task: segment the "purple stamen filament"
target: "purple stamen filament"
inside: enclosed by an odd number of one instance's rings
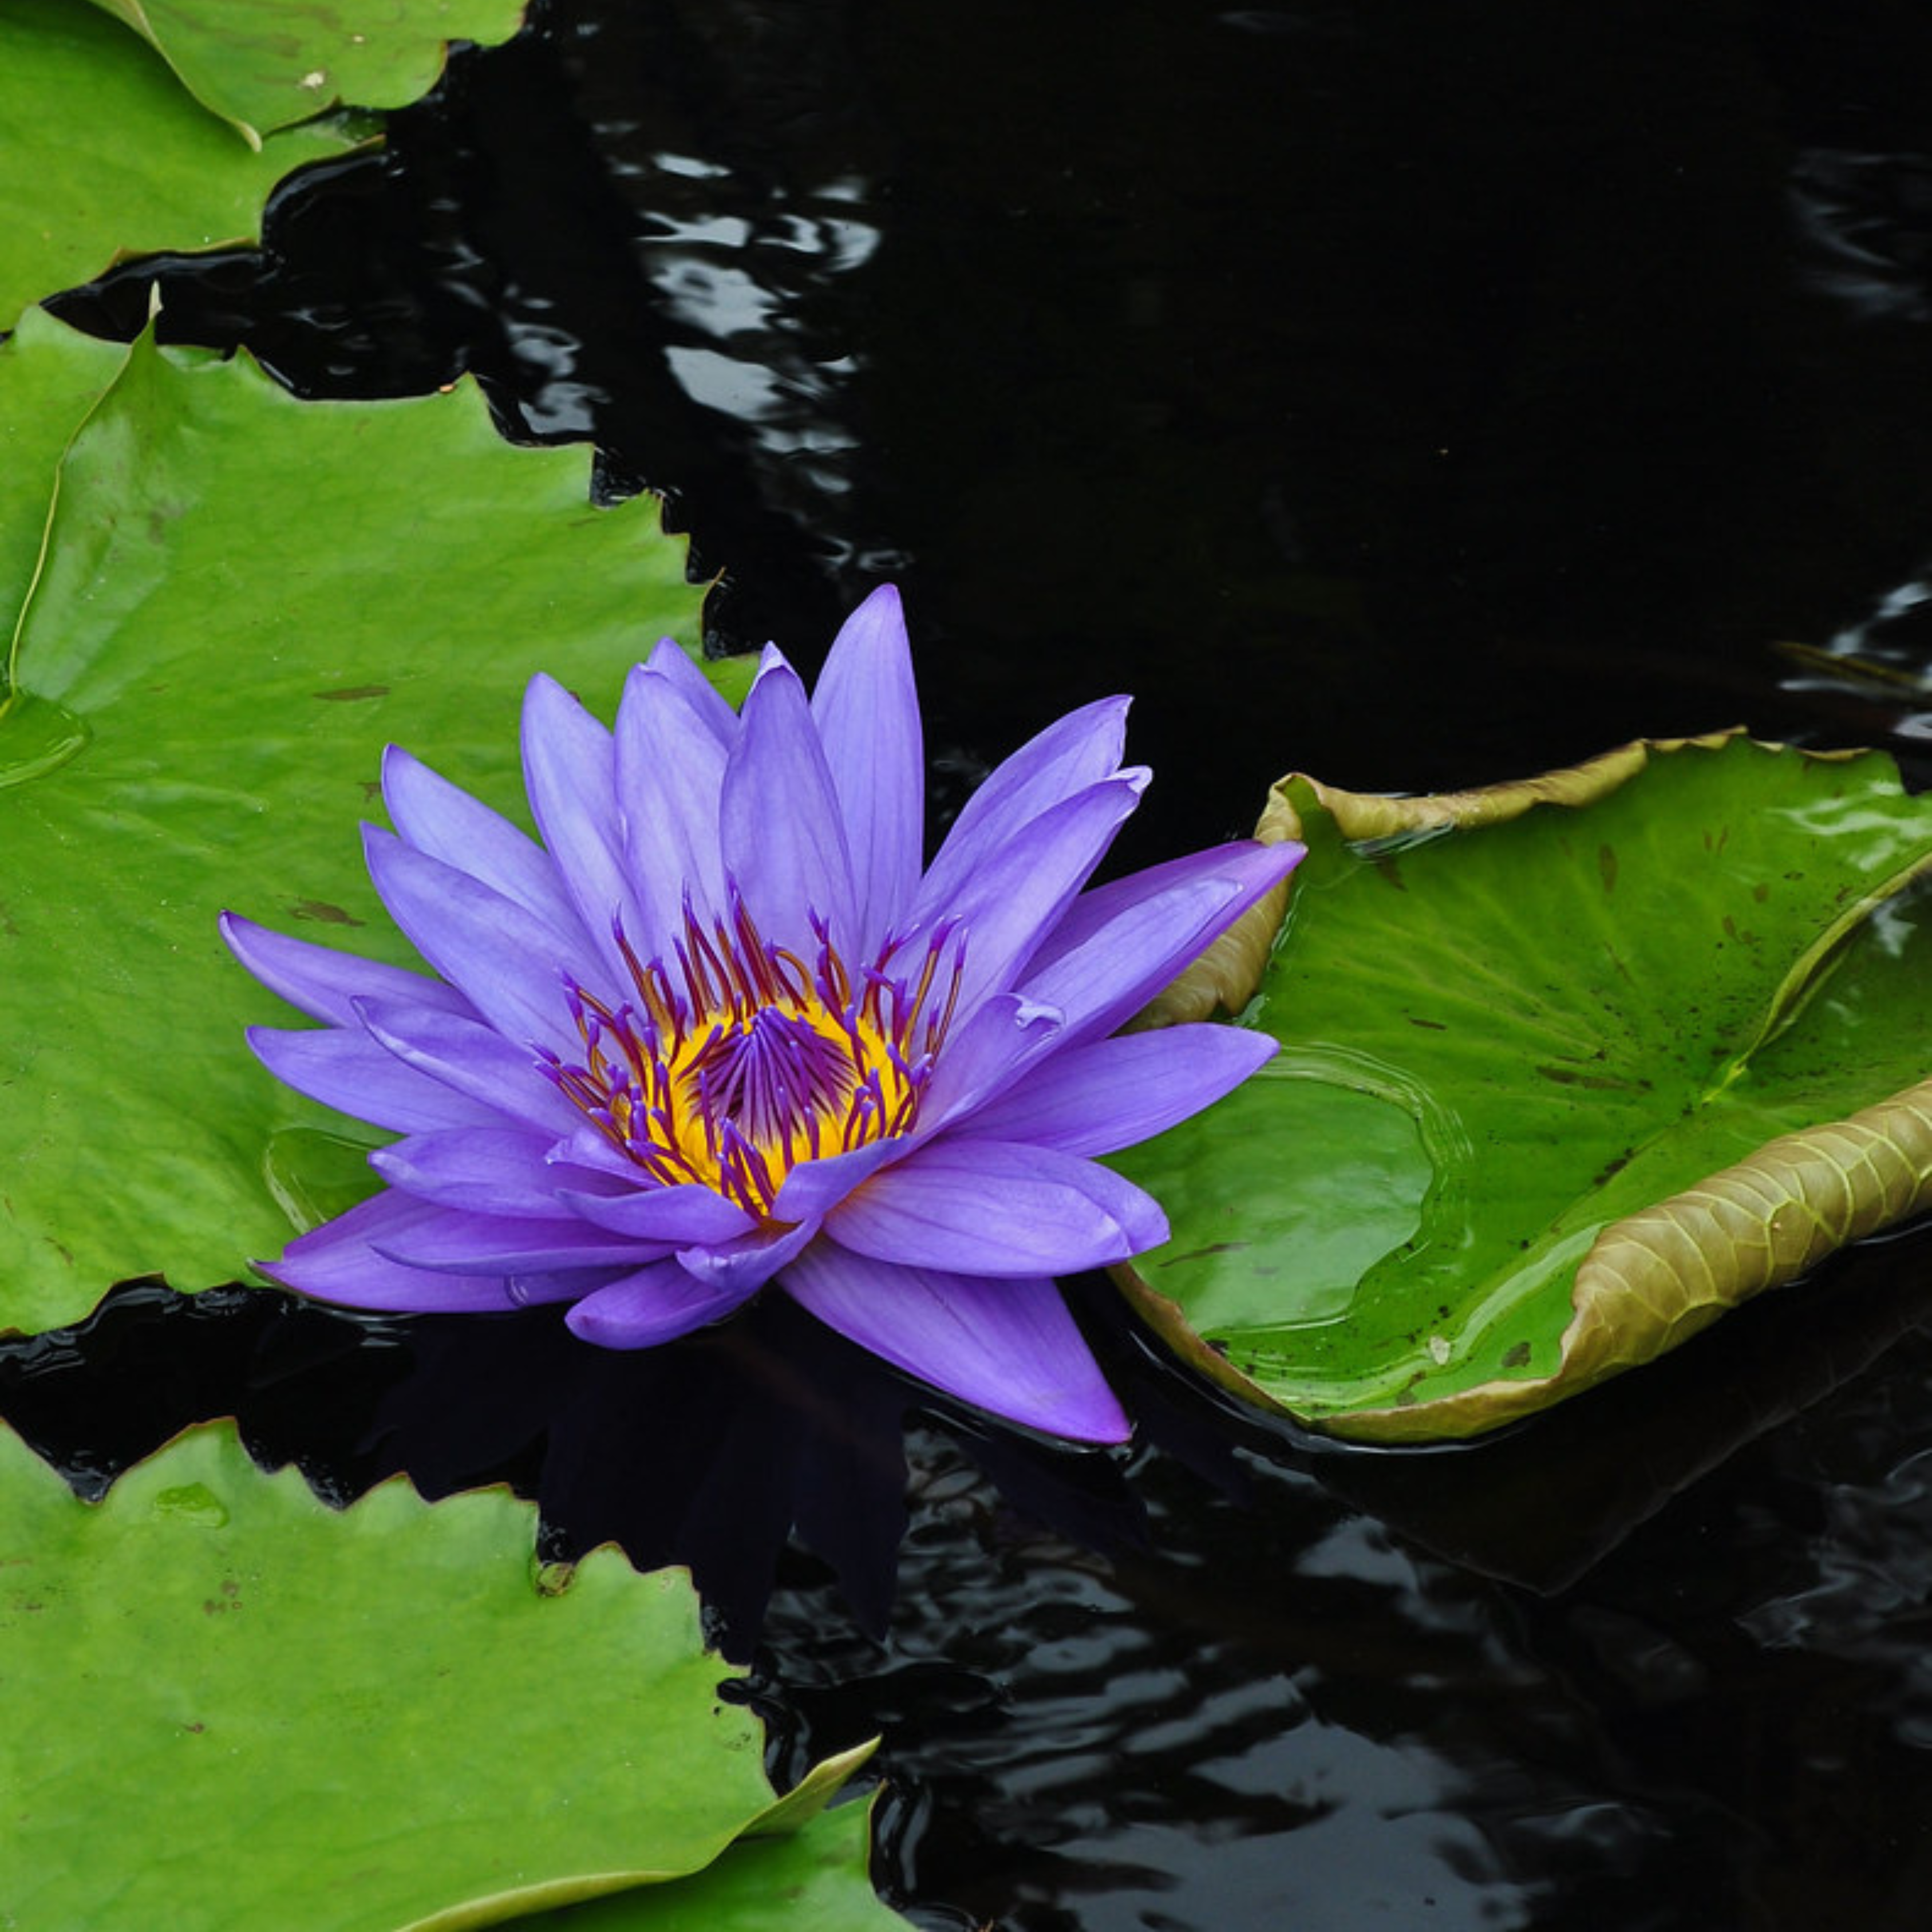
[[[572,982],[566,992],[583,1046],[580,1064],[545,1054],[548,1075],[615,1148],[657,1184],[708,1185],[765,1223],[776,1222],[776,1196],[793,1166],[910,1131],[958,998],[964,940],[954,924],[943,925],[914,956],[910,976],[896,969],[900,944],[889,940],[874,962],[854,976],[814,919],[815,961],[764,941],[734,889],[729,914],[704,929],[687,900],[682,932],[666,956],[641,963],[619,926],[616,934],[636,996],[614,1009]]]

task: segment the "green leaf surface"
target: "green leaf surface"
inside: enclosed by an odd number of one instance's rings
[[[10,184],[0,208],[0,326],[40,297],[94,278],[128,254],[200,251],[255,241],[268,190],[303,164],[346,153],[363,137],[344,121],[319,122],[273,136],[256,149],[196,104],[152,48],[82,0],[9,0],[0,13],[0,175]],[[16,401],[0,391],[0,417],[11,419]]]
[[[703,1871],[674,1885],[635,1891],[530,1918],[527,1932],[904,1932],[908,1922],[881,1902],[871,1888],[868,1873],[870,1806],[849,1804],[824,1813],[804,1829],[787,1836],[740,1839]]]
[[[451,39],[494,44],[510,38],[521,25],[524,0],[94,0],[94,4],[129,26],[157,50],[195,100],[257,144],[264,133],[303,121],[337,104],[369,108],[399,107],[426,94],[440,78]]]
[[[819,1768],[802,1800],[775,1800],[763,1774],[756,1720],[716,1694],[728,1670],[703,1647],[697,1599],[682,1570],[638,1576],[614,1550],[596,1551],[563,1579],[532,1575],[533,1509],[497,1491],[426,1504],[399,1478],[337,1513],[319,1502],[293,1470],[264,1477],[223,1424],[193,1432],[122,1478],[100,1504],[83,1504],[10,1432],[0,1430],[0,1687],[9,1714],[0,1742],[0,1924],[114,1932],[452,1932],[526,1916],[532,1906],[682,1880],[744,1834],[804,1823],[854,1766],[851,1756]],[[692,1922],[639,1912],[638,1927]],[[858,1912],[871,1894],[847,1886]]]
[[[1128,1290],[1196,1364],[1257,1400],[1343,1434],[1394,1441],[1471,1434],[1531,1411],[1674,1345],[1738,1299],[1790,1276],[1832,1246],[1932,1203],[1932,1090],[1910,1092],[1932,1066],[1932,904],[1912,880],[1932,868],[1932,800],[1906,798],[1883,756],[1816,757],[1735,737],[1623,754],[1600,766],[1456,801],[1358,800],[1294,778],[1276,789],[1292,832],[1309,842],[1280,938],[1246,1018],[1282,1041],[1280,1056],[1230,1101],[1118,1161],[1169,1208],[1172,1239],[1121,1273]]]
[[[536,670],[548,670],[608,717],[628,668],[663,634],[694,638],[700,594],[683,580],[684,543],[663,535],[654,501],[592,508],[584,451],[513,449],[498,437],[474,388],[401,404],[297,403],[248,363],[142,344],[89,410],[61,461],[52,515],[0,485],[0,613],[25,607],[0,733],[0,1324],[40,1329],[79,1319],[112,1281],[154,1271],[188,1290],[235,1278],[251,1257],[275,1254],[313,1209],[343,1204],[342,1142],[369,1134],[280,1088],[247,1052],[244,1026],[294,1019],[227,957],[214,923],[224,906],[282,928],[403,962],[412,958],[366,882],[356,824],[381,814],[376,783],[382,746],[398,741],[525,823],[516,750],[520,694]],[[42,322],[16,340],[2,376],[45,456],[58,410],[17,398],[77,396],[100,374],[98,346]],[[49,540],[38,579],[22,568],[46,526]]]

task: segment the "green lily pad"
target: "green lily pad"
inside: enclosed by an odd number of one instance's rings
[[[186,1290],[236,1278],[251,1257],[280,1252],[304,1194],[330,1202],[341,1193],[340,1136],[366,1143],[368,1131],[296,1098],[254,1064],[242,1029],[290,1016],[229,958],[214,923],[224,907],[328,943],[410,963],[363,874],[356,824],[380,812],[376,783],[382,746],[400,741],[505,809],[523,817],[517,750],[520,696],[534,671],[550,670],[609,716],[627,668],[664,634],[694,640],[701,593],[684,581],[685,544],[664,535],[654,501],[592,508],[586,452],[512,448],[499,438],[474,388],[399,404],[297,403],[245,360],[137,345],[80,419],[62,456],[50,396],[72,400],[102,376],[99,346],[41,320],[12,344],[0,380],[42,458],[58,462],[57,493],[0,487],[0,613],[22,612],[0,730],[0,1324],[38,1329],[77,1320],[115,1280],[158,1272]]]
[[[36,308],[23,313],[13,334],[0,344],[0,607],[9,632],[39,564],[56,481],[69,442],[127,360],[124,346],[76,334]]]
[[[510,38],[521,25],[525,0],[94,0],[92,3],[132,28],[158,50],[195,100],[260,146],[262,134],[300,122],[339,103],[368,109],[400,106],[428,92],[440,76],[450,40],[458,38],[490,45]]]
[[[566,1576],[532,1575],[533,1508],[496,1491],[428,1504],[397,1478],[339,1513],[320,1503],[293,1470],[264,1477],[225,1424],[194,1431],[122,1478],[100,1504],[83,1504],[10,1432],[0,1430],[0,1684],[9,1714],[0,1744],[0,1919],[94,1931],[446,1932],[503,1922],[546,1907],[682,1880],[746,1834],[796,1829],[814,1816],[866,1752],[827,1762],[789,1797],[776,1800],[764,1778],[756,1720],[716,1694],[728,1669],[704,1648],[696,1596],[682,1570],[639,1576],[614,1550],[596,1551]]]
[[[258,236],[263,203],[274,184],[303,164],[343,154],[366,138],[366,132],[339,118],[292,129],[251,146],[195,104],[153,49],[81,0],[11,0],[0,16],[0,171],[13,186],[0,208],[0,325],[40,297],[94,278],[130,253],[198,252],[253,242]]]
[[[1276,788],[1264,832],[1306,839],[1283,928],[1244,1018],[1282,1040],[1280,1057],[1230,1101],[1118,1161],[1169,1208],[1172,1240],[1118,1274],[1130,1294],[1191,1360],[1254,1400],[1341,1434],[1390,1441],[1468,1436],[1527,1413],[1670,1348],[1746,1295],[1790,1278],[1835,1246],[1932,1204],[1932,902],[1913,882],[1932,870],[1932,800],[1906,797],[1882,754],[1816,756],[1733,737],[1627,750],[1578,772],[1448,800],[1362,799],[1293,777]]]
[[[868,1878],[870,1806],[848,1804],[824,1813],[801,1830],[785,1836],[740,1839],[703,1871],[676,1884],[631,1892],[526,1921],[529,1932],[904,1932],[907,1922],[872,1894]]]

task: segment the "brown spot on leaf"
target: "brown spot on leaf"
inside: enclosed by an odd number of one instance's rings
[[[1606,843],[1599,846],[1598,854],[1598,868],[1606,895],[1614,892],[1618,872],[1618,860],[1613,848]]]
[[[291,916],[298,920],[357,927],[364,923],[340,907],[328,902],[310,899],[294,902],[290,908]]]
[[[333,702],[351,702],[381,698],[389,694],[390,687],[386,685],[372,684],[321,691],[311,694],[317,700]]]
[[[1446,1024],[1441,1022],[1411,1015],[1406,1016],[1410,1024],[1415,1026],[1435,1030],[1447,1030]]]
[[[1528,1366],[1532,1353],[1530,1345],[1526,1340],[1515,1343],[1502,1357],[1502,1366],[1507,1369],[1517,1369]]]
[[[1578,1070],[1553,1065],[1538,1065],[1534,1070],[1540,1076],[1558,1084],[1578,1086],[1590,1090],[1604,1091],[1627,1090],[1630,1083],[1619,1078],[1587,1073]]]

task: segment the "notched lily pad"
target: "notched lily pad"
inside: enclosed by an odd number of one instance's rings
[[[441,74],[449,40],[459,38],[492,44],[508,39],[521,25],[524,0],[92,0],[148,42],[206,111],[230,123],[252,146],[260,146],[264,134],[303,121],[338,103],[371,109],[400,106],[429,92]]]
[[[1251,1399],[1342,1435],[1399,1442],[1477,1434],[1656,1356],[1749,1295],[1792,1278],[1835,1246],[1932,1205],[1932,800],[1906,796],[1880,754],[1810,754],[1726,736],[1629,746],[1572,770],[1476,793],[1408,800],[1361,797],[1293,776],[1274,788],[1260,832],[1310,844],[1266,970],[1170,1002],[1164,1018],[1195,1017],[1216,1000],[1282,1040],[1282,1052],[1236,1100],[1118,1160],[1169,1207],[1173,1240],[1118,1274],[1126,1290],[1187,1359]]]
[[[286,1024],[286,1013],[233,964],[216,931],[224,906],[327,944],[410,958],[364,874],[356,822],[380,814],[376,778],[386,742],[430,748],[502,808],[523,816],[516,726],[522,689],[542,668],[609,712],[628,667],[666,633],[694,640],[701,597],[651,500],[592,508],[586,452],[506,445],[472,387],[406,403],[298,403],[244,358],[95,344],[38,314],[0,352],[14,462],[0,469],[0,624],[16,638],[0,709],[0,1330],[53,1328],[80,1319],[115,1280],[158,1272],[184,1290],[236,1279],[253,1257],[278,1252],[306,1216],[341,1203],[345,1161],[326,1137],[361,1132],[278,1085],[247,1052],[248,1023]]]
[[[224,1424],[194,1431],[122,1478],[100,1504],[83,1504],[10,1432],[0,1428],[0,1688],[9,1715],[0,1741],[0,1916],[10,1923],[110,1931],[454,1932],[646,1888],[666,1899],[742,1838],[806,1828],[870,1747],[820,1765],[794,1793],[775,1799],[763,1775],[757,1720],[716,1694],[729,1669],[704,1648],[696,1596],[682,1570],[639,1576],[614,1549],[592,1552],[560,1592],[532,1587],[532,1507],[495,1490],[427,1504],[398,1478],[339,1513],[320,1502],[292,1469],[265,1477]],[[871,1888],[847,1867],[842,1888],[856,1924],[867,1924]],[[628,1924],[689,1924],[674,1908],[658,1918],[640,1899]],[[778,1912],[717,1922],[776,1928]]]
[[[190,98],[152,48],[82,0],[9,0],[0,13],[0,172],[12,187],[0,206],[0,328],[8,326],[26,304],[100,274],[128,254],[163,251],[196,252],[250,243],[258,237],[263,204],[275,184],[303,164],[346,154],[368,138],[370,130],[340,116],[289,129],[250,145]]]

